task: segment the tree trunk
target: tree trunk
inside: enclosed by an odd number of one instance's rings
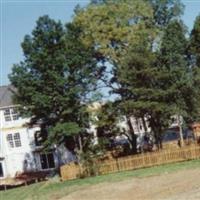
[[[131,149],[133,154],[136,154],[137,152],[137,139],[136,141],[137,138],[134,132],[134,131],[131,121],[130,117],[127,117],[127,123],[129,128],[129,132],[131,139],[131,145],[132,149]]]
[[[183,147],[184,145],[183,132],[182,126],[181,123],[181,117],[182,116],[178,115],[178,124],[179,128],[180,142],[180,146]]]
[[[155,143],[158,150],[162,149],[162,137],[161,132],[162,134],[162,129],[160,127],[158,123],[156,123],[156,122],[152,117],[150,120],[150,125],[152,130],[154,134],[155,139]]]
[[[81,153],[83,152],[83,148],[81,135],[78,136],[79,149]]]

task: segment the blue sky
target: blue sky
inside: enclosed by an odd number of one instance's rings
[[[10,84],[9,83],[7,76],[11,71],[12,65],[15,63],[19,63],[23,58],[22,50],[20,45],[22,41],[25,34],[30,34],[33,29],[35,25],[35,22],[40,15],[48,14],[52,19],[60,20],[65,23],[72,19],[73,11],[74,7],[78,4],[82,5],[86,5],[90,0],[30,0],[0,0],[1,4],[1,8],[0,12],[1,16],[0,37],[1,38],[0,43],[1,50],[0,65],[0,85]],[[195,17],[200,13],[200,0],[181,0],[185,5],[185,13],[183,17],[184,21],[191,31]]]

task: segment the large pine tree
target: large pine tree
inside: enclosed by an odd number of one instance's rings
[[[200,15],[196,17],[192,31],[191,31],[188,51],[190,63],[191,70],[192,74],[193,86],[192,91],[196,94],[192,96],[195,101],[195,111],[193,115],[192,116],[192,121],[199,121],[200,119],[200,78]]]
[[[200,67],[200,14],[196,19],[194,23],[194,26],[191,33],[190,40],[190,45],[192,54],[194,57],[196,66]]]
[[[27,114],[28,113],[31,118],[31,124],[39,123],[41,126],[41,133],[47,148],[53,144],[59,144],[65,141],[66,137],[70,136],[76,140],[78,136],[84,133],[88,125],[88,116],[86,110],[86,101],[92,90],[95,90],[98,75],[100,74],[94,58],[94,48],[89,48],[84,46],[79,39],[79,36],[81,29],[70,24],[68,24],[65,29],[62,24],[51,19],[47,16],[43,16],[38,19],[35,27],[31,35],[25,36],[22,46],[24,54],[24,60],[18,64],[14,65],[10,78],[11,83],[17,88],[17,92],[15,95],[16,102],[21,105],[22,112]]]

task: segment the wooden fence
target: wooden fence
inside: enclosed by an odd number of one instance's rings
[[[160,165],[169,163],[198,159],[200,158],[200,147],[198,146],[195,146],[191,147],[187,147],[175,150],[168,150],[157,152],[148,153],[135,155],[133,156],[128,156],[120,158],[114,159],[108,161],[100,162],[96,164],[96,170],[98,175],[111,173],[123,171],[136,169],[148,167]],[[68,164],[70,165],[65,165],[61,167],[61,176],[62,180],[68,180],[73,179],[80,178],[83,172],[86,171],[90,171],[84,169],[80,166],[75,164]]]

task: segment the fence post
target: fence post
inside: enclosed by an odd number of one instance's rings
[[[116,160],[117,171],[120,171],[119,166],[118,159],[117,156],[115,160]]]

